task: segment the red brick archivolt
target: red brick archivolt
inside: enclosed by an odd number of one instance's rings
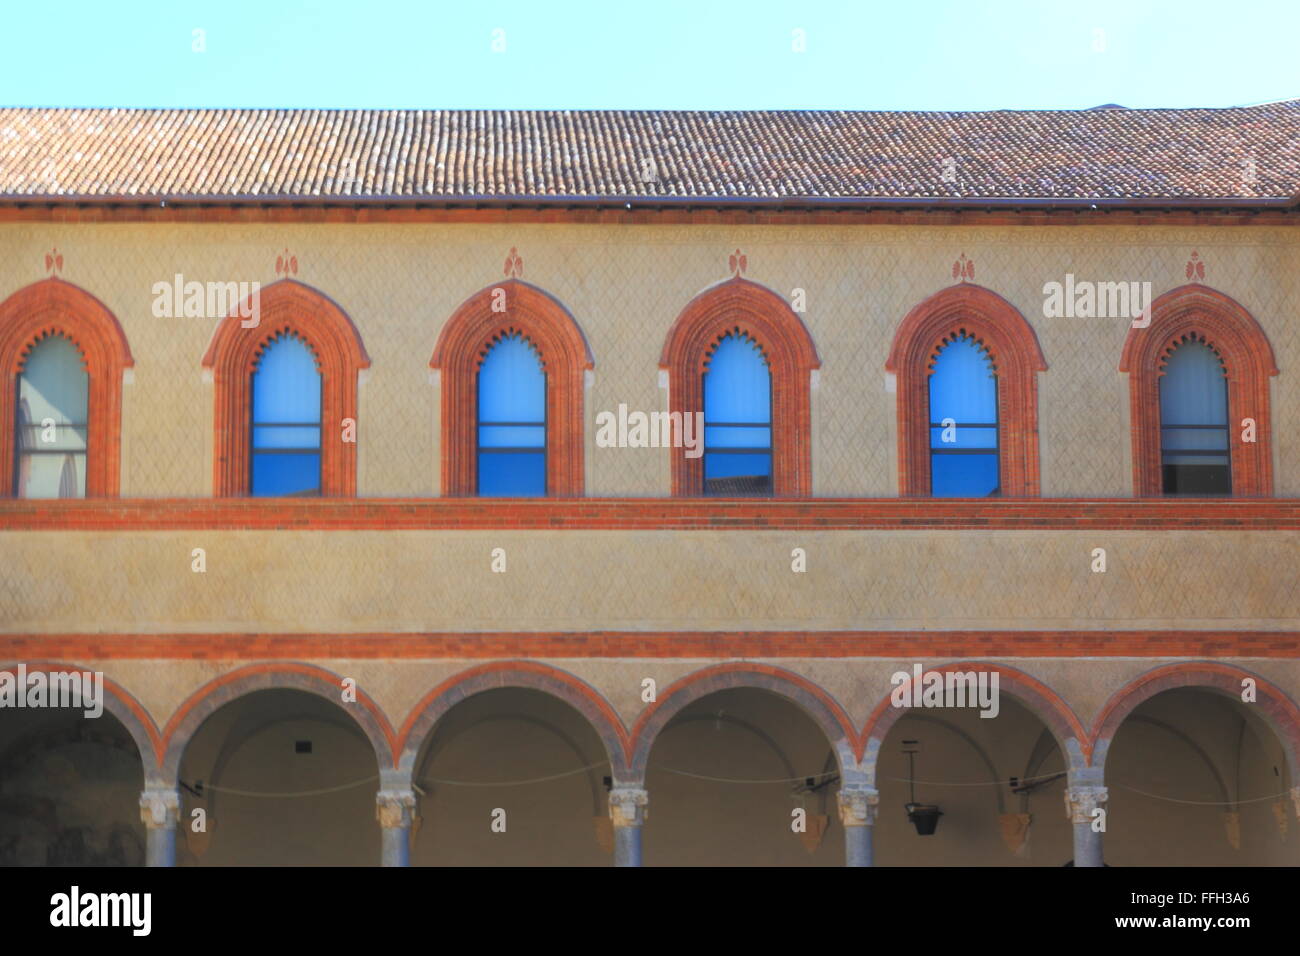
[[[88,407],[88,442],[86,464],[86,497],[117,497],[120,485],[120,440],[123,370],[134,366],[126,337],[116,318],[102,302],[85,291],[54,276],[22,288],[0,304],[0,468],[5,496],[15,495],[15,476],[17,378],[35,344],[50,336],[61,335],[72,341],[81,353],[89,380]]]
[[[943,674],[960,672],[997,673],[999,695],[1004,693],[1022,704],[1052,732],[1068,768],[1086,766],[1090,758],[1090,742],[1084,726],[1067,703],[1045,683],[1018,669],[987,661],[954,662],[924,669],[924,673],[935,672]],[[893,707],[891,685],[870,714],[861,732],[861,738],[865,743],[865,760],[874,767],[875,758],[891,729],[911,708]]]
[[[443,327],[429,365],[441,373],[441,490],[446,496],[472,496],[476,494],[477,374],[490,348],[503,337],[519,334],[533,345],[540,357],[546,377],[546,467],[547,495],[558,497],[582,496],[584,488],[584,372],[595,365],[583,332],[567,309],[546,292],[519,279],[509,279],[477,292],[461,305]]]
[[[1135,495],[1156,497],[1163,493],[1160,445],[1159,380],[1170,352],[1186,339],[1193,338],[1206,342],[1222,359],[1228,387],[1231,484],[1233,496],[1267,497],[1272,495],[1272,460],[1268,378],[1278,373],[1271,345],[1255,318],[1232,298],[1200,284],[1189,284],[1167,292],[1152,302],[1150,326],[1129,329],[1119,368],[1130,375],[1130,425]],[[1240,441],[1246,417],[1255,420],[1255,442]]]
[[[687,305],[671,327],[661,354],[660,367],[669,371],[669,410],[685,414],[703,411],[703,379],[710,357],[720,340],[734,332],[754,340],[767,359],[771,378],[773,495],[779,497],[806,497],[812,494],[810,384],[811,371],[821,366],[809,329],[784,299],[772,290],[737,276],[703,292]],[[672,453],[672,492],[674,496],[701,497],[704,489],[703,457],[687,458],[685,448],[673,448]]]
[[[161,760],[162,737],[153,719],[141,703],[120,685],[106,677],[103,682],[104,695],[103,708],[117,719],[130,734],[138,750],[146,780],[152,779],[154,766]],[[27,674],[39,672],[48,675],[96,672],[92,669],[68,662],[23,661]],[[0,671],[18,675],[18,663],[0,666]]]
[[[808,679],[792,671],[760,663],[734,662],[704,668],[688,675],[662,690],[656,701],[643,711],[633,728],[631,737],[633,744],[631,771],[634,779],[643,780],[654,744],[658,736],[676,714],[693,702],[716,692],[733,689],[752,689],[776,694],[796,705],[820,727],[836,755],[842,774],[851,775],[860,752],[859,741],[846,712],[828,692]]]
[[[592,686],[571,674],[549,665],[522,660],[487,663],[453,675],[434,688],[414,706],[399,731],[395,767],[414,773],[427,743],[440,721],[456,704],[479,693],[507,687],[534,690],[551,695],[567,704],[583,716],[603,742],[615,780],[625,779],[629,750],[629,739],[624,726],[613,706]]]
[[[1215,661],[1193,661],[1165,665],[1148,671],[1111,696],[1093,723],[1092,738],[1093,764],[1103,765],[1114,736],[1127,717],[1142,703],[1163,692],[1178,688],[1200,688],[1241,702],[1246,679],[1254,682],[1256,702],[1245,706],[1255,707],[1276,734],[1284,751],[1293,787],[1300,780],[1300,706],[1283,690],[1257,674],[1231,664]]]
[[[285,332],[297,336],[311,348],[322,377],[321,430],[322,497],[354,497],[356,493],[356,442],[344,440],[344,419],[358,420],[358,372],[371,364],[357,329],[344,311],[323,293],[295,280],[283,279],[260,289],[258,325],[245,329],[238,309],[221,321],[203,358],[203,367],[212,370],[214,385],[214,494],[225,498],[250,494],[252,376],[263,350],[271,340]]]
[[[252,693],[270,690],[296,690],[313,694],[335,705],[355,722],[371,744],[380,770],[392,766],[395,737],[386,716],[374,700],[359,688],[355,688],[356,702],[344,703],[345,677],[312,664],[293,662],[269,662],[244,666],[212,680],[190,696],[169,719],[163,732],[159,760],[161,778],[172,784],[179,778],[180,767],[186,749],[205,721],[220,709]]]
[[[936,353],[944,340],[966,332],[988,351],[997,375],[999,464],[1001,495],[1011,497],[1038,496],[1040,487],[1036,373],[1048,369],[1033,328],[1015,307],[993,291],[964,282],[939,291],[913,308],[898,327],[885,368],[896,375],[900,495],[928,498],[931,494],[928,385]]]

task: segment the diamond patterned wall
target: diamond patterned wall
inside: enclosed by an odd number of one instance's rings
[[[1300,625],[1300,592],[1290,571],[1300,565],[1300,541],[1290,532],[1176,531],[817,531],[796,533],[747,531],[278,531],[0,532],[0,630],[15,632],[263,632],[672,630],[963,629],[1294,629]],[[808,573],[793,574],[789,557],[794,546],[807,549]],[[1091,572],[1092,548],[1107,549],[1107,572]],[[205,548],[207,572],[191,571],[191,549]],[[493,548],[506,549],[506,573],[489,569]]]

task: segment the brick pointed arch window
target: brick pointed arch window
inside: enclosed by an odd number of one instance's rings
[[[214,494],[221,497],[248,496],[252,491],[253,379],[263,354],[273,341],[288,337],[303,342],[311,352],[321,379],[320,414],[320,495],[330,497],[350,497],[356,494],[356,442],[344,440],[344,420],[357,421],[359,371],[371,364],[357,329],[343,310],[324,294],[295,280],[283,279],[260,289],[258,325],[244,329],[238,310],[220,322],[203,360],[203,367],[212,371],[214,388]]]
[[[86,497],[115,497],[120,488],[120,437],[123,371],[134,365],[124,332],[115,317],[103,303],[85,291],[58,278],[49,278],[22,288],[0,304],[0,368],[4,379],[0,384],[0,477],[6,497],[16,493],[19,407],[19,382],[34,349],[62,338],[75,347],[86,376],[84,489]]]
[[[782,297],[768,288],[738,276],[710,288],[691,301],[674,322],[661,353],[660,366],[669,373],[669,411],[684,415],[708,411],[705,407],[705,380],[711,357],[724,340],[746,340],[764,356],[770,378],[770,430],[764,437],[764,454],[770,455],[771,494],[778,497],[808,497],[812,489],[810,384],[811,372],[821,365],[808,328]],[[689,458],[685,448],[672,448],[672,495],[694,497],[705,494],[705,456]]]
[[[1231,495],[1236,496],[1271,496],[1273,485],[1268,377],[1278,373],[1271,345],[1253,316],[1232,298],[1203,285],[1191,284],[1164,293],[1152,303],[1150,326],[1128,330],[1119,370],[1130,375],[1130,419],[1135,493],[1139,496],[1159,496],[1165,493],[1165,457],[1162,453],[1162,434],[1171,435],[1161,422],[1161,380],[1176,349],[1183,345],[1204,344],[1221,363],[1227,386],[1227,437]],[[1253,420],[1255,442],[1242,441],[1244,418]]]
[[[595,365],[583,332],[567,309],[542,289],[518,279],[510,279],[481,290],[464,302],[444,325],[429,364],[441,374],[441,487],[443,496],[475,496],[478,492],[479,373],[487,353],[504,340],[525,340],[544,371],[545,491],[549,497],[581,497],[584,489],[584,373]]]
[[[1034,331],[1022,315],[1009,302],[986,288],[964,283],[938,291],[912,309],[897,329],[885,369],[896,376],[900,493],[904,496],[928,497],[932,495],[932,435],[930,411],[930,381],[941,348],[956,341],[973,340],[996,380],[996,414],[987,415],[987,421],[996,424],[996,440],[980,431],[983,450],[997,449],[999,494],[1014,497],[1038,496],[1040,487],[1038,451],[1036,374],[1047,367]]]

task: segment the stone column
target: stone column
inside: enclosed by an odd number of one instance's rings
[[[382,850],[381,865],[387,867],[406,867],[410,865],[410,830],[415,815],[416,795],[412,789],[383,789],[377,792],[377,818],[382,829]]]
[[[1108,791],[1104,786],[1094,784],[1076,785],[1071,784],[1064,792],[1067,815],[1073,825],[1074,867],[1103,867],[1103,833],[1094,830],[1094,811],[1107,801]]]
[[[151,787],[142,792],[139,801],[141,816],[147,830],[146,865],[152,867],[174,867],[176,860],[176,839],[180,813],[180,797],[177,788]]]
[[[873,867],[873,840],[874,824],[880,796],[876,789],[864,786],[846,786],[838,791],[840,819],[845,831],[846,867]]]
[[[609,809],[614,831],[614,867],[640,867],[642,863],[642,851],[641,832],[648,815],[648,793],[644,788],[628,787],[614,787],[609,794]]]

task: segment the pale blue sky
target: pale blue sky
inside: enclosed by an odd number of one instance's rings
[[[313,2],[309,0],[65,0],[56,4],[8,3],[0,46],[0,105],[75,106],[469,108],[904,109],[1082,108],[1112,102],[1134,107],[1229,106],[1300,97],[1300,0],[1144,2],[1140,0],[942,2],[764,2],[760,0],[612,0],[547,3],[539,1]],[[805,30],[806,51],[792,51],[795,29]],[[205,52],[193,52],[195,28],[205,30]],[[505,52],[491,49],[496,29],[504,30]]]

